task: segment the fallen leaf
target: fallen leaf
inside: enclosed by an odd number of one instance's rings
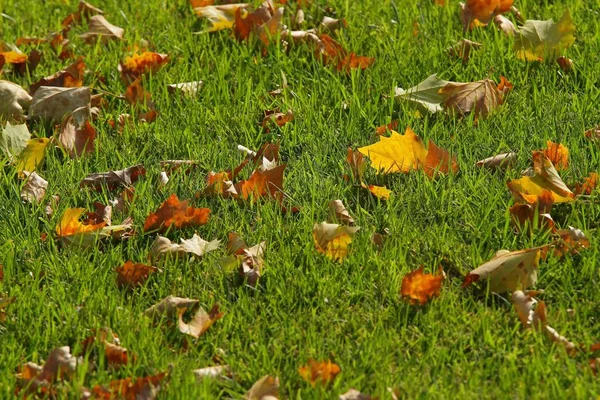
[[[131,56],[126,57],[119,65],[118,69],[124,82],[129,83],[134,81],[143,75],[156,73],[159,70],[169,61],[169,56],[166,54],[155,53],[146,51],[140,54],[135,53]]]
[[[96,129],[92,126],[88,120],[84,120],[83,124],[79,124],[72,115],[65,117],[60,125],[58,139],[62,146],[69,154],[71,158],[81,157],[86,153],[93,152],[95,147],[94,142],[96,138]]]
[[[375,58],[373,58],[362,56],[358,56],[354,53],[349,53],[336,41],[327,34],[322,33],[318,36],[319,40],[316,45],[315,55],[326,65],[334,65],[338,71],[343,71],[348,72],[353,69],[359,69],[363,70],[367,68],[375,62]]]
[[[55,380],[61,380],[74,374],[79,361],[77,358],[70,354],[70,346],[64,346],[53,349],[48,356],[43,366],[39,366],[34,363],[28,363],[21,366],[20,371],[16,376],[20,381],[20,387],[25,388],[26,393],[32,393],[43,387],[50,386]]]
[[[96,399],[115,399],[138,400],[155,400],[161,388],[161,384],[167,375],[167,371],[153,376],[140,377],[134,380],[129,378],[111,381],[108,388],[95,386],[92,390]]]
[[[149,257],[154,260],[158,260],[167,255],[172,254],[176,256],[182,254],[192,254],[200,257],[209,252],[217,249],[220,245],[220,240],[214,240],[210,242],[204,240],[195,233],[191,239],[181,239],[182,244],[173,243],[168,239],[159,235],[158,235],[151,247]]]
[[[349,147],[347,151],[347,155],[346,160],[349,165],[351,169],[354,180],[361,182],[365,172],[367,168],[367,164],[364,160],[363,155],[358,151],[354,151]]]
[[[312,387],[316,387],[317,383],[326,386],[332,383],[341,371],[340,367],[336,364],[331,362],[330,360],[326,361],[316,361],[310,358],[306,366],[299,367],[299,375],[306,381],[310,383]]]
[[[528,224],[530,229],[534,227],[541,229],[553,229],[555,225],[550,213],[553,202],[553,197],[551,192],[545,190],[538,196],[533,196],[536,198],[529,198],[526,200],[534,200],[530,203],[526,204],[514,204],[509,210],[514,225],[515,225],[520,229],[524,227]]]
[[[221,259],[218,263],[226,270],[230,270],[237,269],[239,274],[246,279],[248,286],[255,287],[258,280],[262,274],[262,270],[264,262],[263,256],[266,248],[266,241],[263,241],[251,247],[247,246],[238,234],[234,232],[230,232],[228,236],[228,243],[227,248],[230,255]]]
[[[88,44],[94,44],[98,38],[104,43],[108,42],[108,40],[116,39],[121,40],[123,39],[124,29],[111,24],[101,15],[95,15],[89,19],[88,30],[89,31],[79,36]]]
[[[10,161],[15,161],[21,152],[26,148],[31,136],[26,124],[12,125],[8,121],[5,127],[0,132],[0,149]]]
[[[342,262],[348,256],[348,246],[352,240],[352,236],[361,228],[353,227],[341,226],[337,224],[322,222],[322,223],[314,225],[312,234],[317,251],[336,261]]]
[[[453,173],[457,173],[459,169],[455,156],[451,156],[449,152],[439,147],[430,139],[428,143],[427,155],[424,162],[423,167],[424,172],[430,177],[435,177],[440,173],[444,174]]]
[[[473,112],[476,119],[480,117],[486,117],[492,112],[501,106],[503,102],[503,93],[494,82],[488,79],[466,83],[450,82],[440,89],[438,93],[444,96],[444,107],[448,113],[455,113],[463,116]]]
[[[441,267],[439,270],[437,275],[423,273],[423,267],[406,274],[402,280],[401,295],[410,298],[411,304],[418,304],[425,305],[431,298],[439,296],[442,282],[445,277]]]
[[[141,78],[134,79],[133,82],[127,86],[124,96],[127,102],[132,105],[136,106],[140,106],[147,107],[151,109],[154,109],[154,104],[151,99],[151,94],[144,89],[141,83]]]
[[[584,180],[583,184],[577,183],[575,184],[574,195],[591,195],[598,185],[599,181],[599,176],[596,172],[591,172],[588,177],[583,178]]]
[[[193,370],[194,375],[197,381],[201,381],[208,378],[209,379],[224,378],[229,376],[230,370],[229,366],[225,365],[216,365],[218,366],[207,367]]]
[[[181,307],[178,311],[178,325],[180,332],[191,336],[195,338],[199,338],[203,334],[219,319],[223,317],[224,313],[219,312],[219,305],[215,304],[208,313],[201,307],[198,310],[190,322],[186,323],[183,320],[183,315],[187,309]]]
[[[354,225],[354,219],[350,215],[348,211],[343,204],[342,200],[332,200],[329,204],[329,219],[335,222],[339,222],[346,225]]]
[[[22,87],[14,83],[0,79],[0,118],[8,119],[23,116],[25,109],[29,108],[32,98]]]
[[[78,245],[82,247],[86,247],[92,244],[98,239],[107,238],[119,233],[121,233],[131,229],[131,224],[125,223],[126,224],[107,226],[105,221],[96,223],[86,224],[80,221],[80,218],[86,210],[82,208],[69,208],[64,213],[55,229],[56,235],[64,243]]]
[[[265,171],[255,170],[248,179],[235,184],[235,191],[241,199],[255,201],[263,197],[274,199],[281,201],[283,196],[283,182],[284,172],[286,165],[282,164],[281,166]]]
[[[197,300],[172,296],[169,296],[144,311],[144,315],[155,320],[159,319],[164,315],[166,318],[171,319],[178,317],[180,309],[188,309],[196,305],[199,301]]]
[[[172,226],[179,229],[189,226],[198,226],[206,224],[211,210],[207,208],[196,208],[188,206],[189,200],[179,201],[177,195],[172,194],[161,206],[155,213],[151,213],[146,219],[144,225],[144,231],[147,232],[157,230],[162,233],[167,230]]]
[[[466,0],[465,4],[461,3],[461,15],[460,15],[464,30],[471,29],[476,26],[486,26],[492,19],[496,15],[508,12],[511,8],[514,0]]]
[[[572,60],[566,57],[561,56],[556,59],[556,61],[561,69],[565,72],[571,72],[574,68],[574,64]]]
[[[399,88],[395,88],[395,100],[405,101],[420,112],[425,113],[435,113],[442,110],[443,108],[441,104],[444,102],[445,96],[439,93],[439,91],[451,82],[439,79],[434,73],[418,85],[406,90]]]
[[[156,267],[137,263],[135,264],[131,261],[126,261],[124,265],[120,266],[116,269],[117,275],[117,285],[121,287],[130,287],[141,286],[148,279],[150,275],[158,270]]]
[[[358,151],[371,159],[371,166],[379,172],[387,173],[400,172],[407,173],[418,168],[419,166],[424,164],[427,152],[421,139],[408,127],[403,136],[392,130],[390,137],[379,136],[379,142],[371,145],[359,148]]]
[[[118,367],[122,365],[126,365],[129,363],[130,355],[129,351],[125,348],[111,343],[106,342],[104,345],[105,349],[105,356],[107,360],[108,365]]]
[[[187,82],[175,84],[171,84],[167,85],[167,89],[170,94],[174,94],[179,93],[191,97],[196,96],[203,85],[203,81],[195,81],[193,82]]]
[[[273,3],[269,1],[265,1],[261,6],[251,13],[245,8],[237,8],[235,15],[235,22],[233,26],[234,33],[237,39],[241,41],[248,39],[251,33],[258,37],[265,46],[269,44],[270,38],[276,35],[276,33],[282,29],[282,18],[285,9],[282,7],[274,9]]]
[[[584,132],[584,136],[588,139],[592,140],[593,141],[599,141],[600,139],[600,125],[596,126],[596,127],[589,129]],[[0,83],[2,82],[1,80]]]
[[[278,378],[266,375],[253,384],[249,391],[245,394],[244,399],[247,400],[278,400],[279,396],[279,390],[280,384]]]
[[[568,229],[559,229],[554,232],[559,236],[560,240],[555,246],[554,254],[558,257],[568,253],[578,254],[581,249],[590,248],[591,243],[585,234],[579,229],[569,226]]]
[[[90,17],[96,15],[103,15],[104,11],[82,0],[79,1],[78,9],[75,13],[71,14],[64,19],[61,24],[65,28],[69,28],[73,25],[79,25],[83,19],[89,20]]]
[[[27,181],[23,186],[20,193],[21,199],[30,203],[38,203],[42,201],[46,194],[46,190],[49,183],[45,180],[35,172],[31,173],[27,171],[23,171],[23,174],[27,177]]]
[[[494,23],[505,35],[510,36],[514,36],[518,31],[514,24],[507,18],[502,15],[496,15],[493,20]]]
[[[140,164],[129,167],[122,170],[97,173],[89,175],[80,182],[80,187],[92,187],[99,192],[104,184],[107,186],[110,191],[119,187],[124,187],[126,188],[131,186],[142,176],[146,174],[145,168]]]
[[[575,27],[571,18],[569,11],[565,10],[564,14],[557,24],[552,19],[544,21],[536,20],[527,20],[520,28],[514,44],[514,49],[517,53],[518,58],[528,61],[538,61],[544,59],[554,59],[560,56],[564,50],[574,43],[575,39]]]
[[[364,394],[359,391],[355,389],[349,389],[347,392],[339,396],[339,400],[376,400],[373,398],[369,395]]]
[[[520,201],[525,197],[532,195],[540,196],[545,189],[552,193],[554,203],[570,202],[574,200],[575,196],[564,183],[558,174],[551,161],[545,156],[543,152],[533,152],[533,165],[534,177],[527,176],[507,183],[509,189],[515,198]]]
[[[475,42],[467,39],[463,39],[459,41],[459,42],[447,49],[448,52],[451,57],[456,57],[462,59],[463,63],[467,62],[470,56],[471,50],[477,49],[481,47],[481,43]]]
[[[393,121],[386,125],[381,125],[383,126],[376,127],[375,132],[376,135],[379,136],[383,135],[389,131],[393,131],[397,129],[398,127],[399,121],[397,120],[393,120]]]
[[[28,140],[27,145],[19,155],[15,166],[18,173],[19,173],[19,177],[24,178],[24,171],[31,172],[36,170],[41,164],[44,158],[47,146],[50,144],[50,139],[44,138],[36,138]]]
[[[547,141],[547,148],[543,151],[545,156],[549,159],[557,170],[566,169],[569,164],[569,151],[564,145],[550,141]]]
[[[328,30],[333,32],[334,31],[338,30],[342,27],[348,26],[345,20],[346,19],[337,19],[326,16],[324,16],[320,24],[320,28],[323,29]]]
[[[79,118],[75,115],[74,111],[78,109],[83,110],[87,110],[88,116],[91,102],[91,93],[89,87],[68,88],[60,87],[42,86],[34,93],[28,114],[30,118],[41,118],[47,121],[62,121],[63,117],[68,114],[73,114],[80,124],[85,118]]]
[[[510,252],[506,250],[499,250],[493,258],[472,271],[466,276],[462,285],[463,288],[468,286],[474,282],[481,280],[487,280],[489,284],[489,290],[493,292],[500,293],[508,291],[514,291],[520,288],[526,289],[535,284],[537,280],[537,274],[539,259],[541,254],[541,250],[547,246],[542,246],[518,251]]]
[[[360,185],[368,190],[374,196],[379,199],[384,200],[389,200],[392,194],[392,191],[388,189],[384,186],[369,185],[365,185],[364,183]]]
[[[288,113],[283,113],[276,111],[267,110],[263,119],[261,125],[265,132],[270,132],[269,125],[274,122],[279,128],[294,120],[294,115],[291,109],[286,112]]]
[[[204,32],[213,32],[225,29],[229,29],[233,28],[235,20],[235,16],[238,9],[248,7],[249,4],[241,3],[239,4],[228,4],[212,6],[212,5],[194,8],[193,10],[197,17],[207,19],[210,25]]]
[[[481,167],[492,170],[505,170],[515,165],[517,160],[517,154],[512,152],[504,153],[484,159],[479,161],[475,164],[477,167]]]
[[[83,59],[83,57],[79,57],[76,61],[71,64],[64,69],[57,72],[50,76],[43,78],[30,86],[29,90],[32,95],[42,86],[67,87],[67,88],[80,87],[83,85],[83,81],[85,66]]]

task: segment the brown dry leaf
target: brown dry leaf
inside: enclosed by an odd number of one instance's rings
[[[526,204],[514,204],[509,210],[513,224],[519,229],[529,225],[530,230],[534,227],[538,229],[554,229],[555,224],[550,214],[552,208],[553,200],[552,192],[545,190],[538,196],[533,196],[527,200],[533,200],[533,202]]]
[[[250,12],[245,8],[238,8],[235,13],[235,22],[233,25],[234,34],[239,41],[248,40],[251,33],[258,37],[261,42],[266,46],[269,44],[271,37],[275,36],[282,28],[282,18],[285,9],[282,7],[275,9],[272,1],[267,0],[258,8],[254,11]]]
[[[79,25],[83,19],[89,20],[89,18],[95,15],[103,15],[104,11],[82,0],[79,1],[78,10],[74,13],[69,15],[62,21],[61,25],[68,30],[71,26],[75,25]]]
[[[357,227],[352,227],[342,226],[325,222],[314,225],[312,234],[317,251],[332,259],[341,262],[348,256],[348,247],[352,240],[352,236],[361,228]]]
[[[444,95],[440,94],[441,89],[451,82],[440,79],[434,74],[433,74],[417,85],[406,90],[399,87],[395,87],[395,93],[394,98],[397,100],[406,102],[412,107],[416,109],[419,114],[434,113],[441,111],[443,109],[441,105],[445,99]]]
[[[124,265],[117,267],[116,271],[117,275],[117,285],[121,287],[134,287],[143,285],[150,275],[159,269],[155,267],[138,263],[135,264],[131,261],[127,261]]]
[[[215,304],[208,313],[201,307],[198,310],[191,321],[186,324],[183,320],[183,315],[187,309],[183,308],[178,309],[178,325],[180,332],[191,336],[195,338],[199,338],[203,334],[219,319],[223,317],[224,313],[219,312],[219,305]]]
[[[346,225],[350,225],[350,226],[354,225],[354,219],[350,215],[348,211],[343,204],[342,200],[332,200],[329,204],[329,219],[335,222],[339,222]]]
[[[179,229],[190,226],[198,226],[206,224],[211,210],[207,208],[196,208],[188,206],[189,200],[179,201],[177,194],[172,194],[166,201],[162,203],[158,210],[147,217],[144,224],[144,231],[147,232],[157,230],[162,233],[167,230],[172,226]]]
[[[395,131],[398,127],[399,122],[398,120],[394,120],[387,125],[383,125],[375,128],[375,133],[377,136],[381,136],[385,134],[389,131]]]
[[[228,243],[227,248],[230,256],[222,258],[219,262],[224,269],[229,270],[237,268],[240,275],[245,278],[249,286],[255,287],[258,280],[262,274],[262,270],[264,262],[263,254],[266,249],[266,241],[261,242],[252,247],[248,247],[238,234],[234,232],[230,232],[228,236]]]
[[[463,63],[467,63],[470,56],[471,50],[475,50],[481,47],[481,43],[475,42],[467,39],[463,39],[459,41],[459,42],[447,49],[448,52],[451,57],[456,57],[462,59]]]
[[[428,143],[427,155],[424,162],[423,167],[424,172],[430,177],[435,177],[440,173],[444,174],[453,173],[457,173],[459,169],[456,158],[456,156],[451,156],[449,152],[439,147],[430,139]]]
[[[28,114],[30,118],[41,118],[48,121],[61,121],[65,115],[70,114],[80,123],[89,118],[91,98],[90,87],[69,88],[45,86],[41,86],[36,91],[32,99]],[[79,112],[74,112],[79,109]]]
[[[67,87],[80,87],[83,85],[83,81],[85,66],[83,59],[83,57],[79,57],[77,60],[63,69],[50,76],[43,78],[30,86],[29,91],[32,95],[42,86]]]
[[[208,378],[209,379],[225,378],[230,376],[230,370],[229,366],[225,365],[216,365],[218,366],[207,367],[193,370],[194,375],[197,381],[201,381]]]
[[[120,341],[119,337],[108,327],[103,327],[98,329],[93,328],[90,330],[92,334],[82,341],[81,346],[84,353],[90,352],[94,343],[98,342],[102,344],[107,342],[112,344],[119,345]]]
[[[74,374],[77,366],[80,361],[70,353],[70,346],[65,346],[56,348],[51,351],[43,367],[38,366],[34,363],[28,363],[21,366],[20,371],[16,376],[20,382],[19,387],[24,388],[28,394],[36,391],[40,388],[47,387],[57,380],[61,380]]]
[[[354,151],[349,146],[347,153],[346,161],[350,167],[352,172],[353,177],[355,181],[362,182],[364,174],[367,168],[367,164],[364,159],[364,156],[358,151]]]
[[[81,157],[86,153],[93,152],[95,148],[94,143],[96,136],[96,130],[87,119],[80,125],[72,115],[68,115],[62,122],[59,129],[58,139],[63,148],[68,151],[70,157],[73,158]]]
[[[518,31],[514,24],[507,18],[502,15],[496,15],[493,20],[494,23],[505,35],[510,36],[514,36],[514,34]]]
[[[583,178],[584,180],[583,184],[577,183],[575,184],[574,195],[591,195],[598,185],[600,178],[598,174],[599,173],[591,172],[588,177]]]
[[[27,181],[23,186],[20,193],[21,199],[30,203],[40,203],[45,196],[48,184],[49,183],[45,180],[35,172],[31,173],[27,171],[23,171],[23,174],[27,177]]]
[[[199,301],[197,300],[186,298],[182,298],[170,295],[156,304],[145,310],[143,314],[148,317],[157,320],[164,316],[169,319],[177,318],[179,314],[179,310],[184,309],[188,309],[197,305]]]
[[[533,165],[534,177],[527,176],[507,183],[509,189],[517,201],[521,201],[532,195],[539,196],[546,190],[552,193],[554,203],[561,203],[574,201],[575,196],[567,187],[558,174],[551,161],[543,153],[538,151],[533,153]]]
[[[544,155],[549,159],[557,170],[566,169],[569,164],[569,153],[568,148],[561,144],[552,142],[553,141],[547,141],[547,149],[543,150]]]
[[[135,53],[131,56],[125,58],[119,65],[118,69],[121,75],[122,80],[126,83],[131,83],[143,75],[156,73],[159,70],[169,61],[169,56],[166,54],[155,53],[146,51],[140,54]]]
[[[244,399],[247,400],[278,400],[279,396],[279,390],[280,384],[278,378],[266,375],[253,384],[249,391],[245,394]]]
[[[131,186],[142,176],[146,174],[145,168],[140,164],[129,167],[122,170],[97,173],[89,175],[80,182],[80,187],[91,187],[98,191],[102,190],[102,186],[105,185],[111,190],[121,187],[127,188]]]
[[[109,365],[111,366],[118,367],[122,365],[128,365],[130,358],[134,359],[126,348],[107,342],[104,343],[105,351],[105,356]]]
[[[592,140],[593,141],[600,141],[600,125],[597,125],[596,127],[589,129],[584,132],[584,136],[588,139]],[[0,83],[3,82],[5,81],[0,81]]]
[[[569,72],[573,71],[574,67],[574,64],[572,60],[566,57],[561,56],[556,59],[556,61],[561,69],[565,72]]]
[[[167,85],[167,89],[170,94],[181,94],[192,97],[196,96],[202,87],[204,83],[203,81],[194,81],[192,82],[187,82],[175,84],[171,84]]]
[[[573,355],[577,352],[577,348],[575,344],[571,342],[547,324],[547,314],[546,307],[544,302],[539,302],[533,297],[541,292],[533,291],[529,291],[523,292],[519,290],[514,292],[511,297],[512,302],[525,329],[535,329],[540,330],[545,333],[548,338],[565,349],[568,354]],[[534,307],[537,303],[537,307]]]
[[[7,119],[17,118],[23,116],[25,109],[29,108],[32,98],[22,87],[14,83],[0,79],[0,118]]]
[[[579,229],[569,226],[568,229],[560,229],[553,232],[558,235],[560,239],[558,243],[555,246],[554,255],[558,257],[570,253],[578,254],[580,250],[590,247],[591,243],[585,234]]]
[[[331,362],[330,360],[324,361],[316,361],[310,358],[306,366],[299,367],[299,375],[306,381],[310,383],[312,387],[316,387],[317,383],[326,386],[332,383],[341,371],[340,367],[336,364]]]
[[[200,257],[209,252],[217,249],[220,245],[220,240],[214,240],[210,242],[206,241],[196,234],[195,233],[191,239],[181,239],[182,244],[173,243],[168,239],[159,235],[157,237],[153,243],[150,250],[149,258],[153,260],[158,260],[167,255],[172,254],[175,256],[183,254],[192,254]]]
[[[111,24],[101,15],[95,15],[89,19],[88,31],[80,36],[86,43],[91,44],[95,43],[98,38],[105,43],[112,39],[123,40],[124,29]]]
[[[269,125],[273,123],[280,127],[281,127],[294,120],[294,115],[291,109],[286,112],[288,113],[282,113],[277,110],[265,110],[264,113],[264,117],[261,123],[262,128],[267,132],[271,132],[270,131]]]
[[[513,0],[466,0],[466,3],[460,3],[461,9],[461,15],[460,15],[464,30],[471,29],[477,26],[484,26],[488,24],[494,16],[505,13],[511,10]]]
[[[504,153],[484,159],[479,161],[475,164],[477,167],[481,167],[492,170],[505,170],[515,165],[517,158],[516,153],[511,152],[507,153]]]
[[[431,298],[439,296],[442,283],[445,277],[444,271],[440,268],[437,275],[423,273],[423,267],[406,274],[402,280],[401,295],[410,298],[411,304],[418,304],[425,305]]]
[[[141,83],[141,77],[136,79],[132,83],[127,86],[124,96],[127,102],[132,105],[136,106],[140,106],[147,107],[154,110],[154,104],[151,99],[151,94],[144,89]]]
[[[355,389],[351,388],[345,393],[339,396],[339,400],[377,400],[369,395],[364,394],[359,391]]]
[[[366,69],[375,62],[375,58],[373,58],[362,56],[358,56],[354,53],[349,53],[336,41],[328,35],[323,33],[318,36],[319,41],[316,44],[315,55],[326,65],[334,65],[338,71],[343,71],[348,72],[353,69]]]
[[[347,23],[345,19],[341,18],[342,19],[337,19],[326,16],[324,16],[319,26],[320,29],[324,30],[335,31],[347,26]]]
[[[166,378],[168,372],[165,372],[152,376],[141,377],[136,379],[128,378],[119,380],[111,381],[108,388],[96,386],[91,390],[96,399],[114,399],[137,400],[155,400],[161,388],[162,381]]]
[[[462,287],[467,287],[473,283],[484,279],[488,281],[490,291],[498,293],[520,289],[526,289],[535,284],[537,280],[537,273],[539,261],[542,249],[544,249],[548,246],[542,246],[518,251],[510,252],[506,250],[499,250],[493,258],[470,272],[465,278]]]
[[[480,117],[484,118],[502,105],[504,94],[503,87],[511,88],[513,86],[504,79],[501,80],[499,87],[489,79],[479,81],[466,83],[450,82],[437,92],[444,96],[444,106],[447,112],[457,114],[463,116],[473,112],[475,119]]]

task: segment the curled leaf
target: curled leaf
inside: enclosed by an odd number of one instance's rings
[[[348,246],[352,240],[352,236],[361,228],[353,227],[341,226],[337,224],[323,222],[319,224],[315,224],[313,228],[313,237],[316,248],[319,252],[334,260],[342,262],[348,256]]]
[[[249,391],[245,394],[244,399],[247,400],[278,400],[279,396],[279,390],[280,384],[278,378],[266,375],[253,384]]]
[[[504,170],[514,166],[517,160],[517,153],[509,152],[490,157],[479,161],[475,164],[477,167],[481,167],[486,168],[492,170]]]
[[[146,174],[146,169],[141,164],[133,166],[121,170],[98,173],[89,175],[80,182],[80,187],[91,187],[98,191],[101,191],[103,185],[105,185],[111,190],[121,187],[127,188],[131,186],[142,176]]]
[[[191,336],[197,338],[203,334],[219,319],[223,317],[224,313],[219,312],[219,305],[215,304],[208,313],[201,307],[198,310],[190,322],[186,323],[183,320],[183,315],[187,309],[183,308],[178,309],[178,325],[180,332]]]
[[[105,44],[109,40],[115,39],[122,40],[124,35],[124,29],[116,26],[107,21],[102,15],[95,15],[89,19],[88,31],[80,36],[87,44],[93,44],[98,39],[102,40]]]
[[[181,244],[173,243],[168,239],[159,235],[157,237],[153,243],[151,248],[149,257],[152,259],[157,260],[169,254],[177,255],[184,254],[192,254],[201,257],[205,254],[218,248],[220,244],[220,240],[214,240],[210,242],[206,241],[196,234],[195,233],[191,239],[181,239]]]

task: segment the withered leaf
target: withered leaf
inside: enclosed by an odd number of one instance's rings
[[[126,261],[124,265],[120,266],[116,269],[117,275],[117,285],[121,287],[130,287],[141,286],[148,279],[150,275],[158,270],[156,267],[137,263],[134,264],[132,261]]]
[[[492,170],[504,170],[514,166],[517,160],[517,154],[513,152],[509,152],[496,155],[479,161],[475,164],[477,167],[481,167],[486,168]]]
[[[324,222],[314,225],[312,235],[317,251],[324,254],[331,259],[342,262],[348,256],[348,247],[352,240],[352,236],[361,228],[355,227],[350,227]]]
[[[471,50],[475,50],[481,47],[481,43],[476,42],[466,39],[462,39],[457,43],[449,48],[447,50],[450,56],[462,59],[463,63],[467,62],[470,56]]]
[[[86,119],[89,114],[91,99],[90,87],[82,87],[70,88],[46,86],[42,86],[35,91],[28,114],[30,118],[41,118],[48,121],[62,121],[63,117],[69,113],[74,114],[75,110],[79,109],[83,111],[87,109],[87,115],[82,118],[74,116],[81,122]]]
[[[196,208],[188,206],[189,200],[179,201],[177,195],[172,194],[166,201],[162,203],[158,210],[147,217],[144,224],[144,231],[147,232],[156,230],[163,232],[167,230],[172,226],[175,228],[183,228],[189,226],[198,226],[206,224],[211,210],[207,208]]]
[[[103,185],[105,185],[111,190],[121,187],[129,187],[138,180],[140,175],[145,175],[146,171],[143,165],[139,164],[134,166],[126,168],[122,170],[91,174],[85,178],[80,183],[80,187],[91,187],[98,191],[101,190]]]
[[[208,367],[192,370],[197,380],[200,381],[209,378],[209,379],[222,378],[229,376],[230,371],[229,366],[225,365],[218,365],[216,366]]]
[[[192,299],[176,297],[170,295],[156,304],[144,311],[144,315],[153,319],[156,320],[163,316],[163,314],[167,318],[172,319],[179,316],[179,310],[184,309],[188,309],[196,305],[200,301]]]
[[[182,244],[173,243],[168,239],[159,235],[157,237],[151,246],[149,258],[157,260],[169,254],[177,255],[184,254],[192,254],[200,257],[209,252],[217,249],[220,245],[220,240],[214,240],[210,242],[206,241],[196,234],[195,233],[191,239],[181,239]]]
[[[575,42],[575,28],[569,11],[567,9],[557,24],[552,19],[544,21],[534,20],[527,20],[524,25],[520,28],[514,44],[514,49],[520,59],[528,61],[538,61],[544,59],[554,59],[561,55],[561,52]]]
[[[300,376],[306,381],[310,383],[312,387],[316,387],[317,384],[321,384],[326,386],[332,383],[336,377],[341,371],[340,367],[336,364],[331,362],[330,360],[324,361],[317,361],[309,358],[307,365],[300,367],[299,372]]]
[[[244,399],[247,400],[278,400],[279,396],[279,387],[280,385],[278,377],[274,377],[266,375],[253,384],[249,391],[245,394]]]
[[[440,268],[437,275],[423,273],[423,267],[406,274],[402,280],[401,293],[402,296],[409,297],[412,304],[419,304],[424,305],[432,298],[439,295],[442,282],[445,277],[443,270]]]
[[[332,200],[329,204],[329,219],[335,222],[339,222],[346,225],[354,225],[354,219],[350,215],[348,211],[341,200]]]
[[[123,40],[124,29],[116,26],[107,21],[102,15],[95,15],[89,19],[88,31],[80,36],[87,44],[93,44],[98,39],[99,39],[106,43],[109,40],[114,39]]]
[[[179,93],[188,96],[193,97],[197,95],[199,91],[202,87],[204,83],[203,81],[195,81],[191,82],[187,82],[175,84],[171,84],[167,85],[167,89],[170,94],[175,94]]]
[[[444,107],[448,112],[460,115],[474,114],[475,118],[486,117],[492,112],[502,105],[504,94],[492,80],[488,79],[466,83],[449,82],[442,88],[438,92],[444,96]],[[500,84],[507,81],[503,80]]]
[[[8,119],[22,116],[24,113],[24,109],[28,109],[32,101],[32,97],[20,86],[14,83],[0,79],[0,118]]]
[[[219,305],[215,304],[208,313],[201,307],[197,311],[192,320],[187,323],[183,322],[183,315],[187,309],[181,307],[178,311],[178,325],[180,332],[191,336],[197,338],[203,334],[219,319],[223,317],[224,313],[219,311]]]
[[[443,110],[441,103],[443,103],[445,98],[446,97],[438,92],[444,87],[451,82],[440,79],[435,75],[431,75],[422,82],[412,88],[405,90],[399,87],[395,88],[395,99],[398,100],[407,102],[414,107],[421,113],[433,113]]]
[[[75,61],[64,69],[50,76],[43,78],[30,86],[29,90],[32,95],[42,86],[69,87],[81,87],[83,84],[83,77],[85,68],[85,64],[82,57],[80,57]]]
[[[80,157],[86,153],[93,152],[95,147],[94,143],[96,138],[96,129],[90,124],[89,120],[85,120],[82,124],[78,123],[72,114],[64,118],[59,128],[58,139],[64,149],[68,151],[70,157],[73,158]]]
[[[21,199],[30,203],[40,203],[45,196],[48,184],[49,183],[45,180],[35,172],[31,173],[27,171],[23,171],[23,172],[27,178],[26,182],[23,186],[20,193]]]

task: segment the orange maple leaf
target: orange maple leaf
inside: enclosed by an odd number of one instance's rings
[[[167,371],[159,374],[135,379],[129,378],[119,380],[111,381],[108,388],[100,386],[95,386],[91,391],[95,399],[112,399],[117,398],[127,400],[136,400],[140,398],[150,398],[147,394],[159,388],[161,383],[167,375]]]
[[[124,59],[124,61],[119,64],[119,71],[124,82],[130,82],[144,74],[155,73],[165,65],[170,60],[167,54],[154,53],[146,51],[140,54],[135,53],[131,56]]]
[[[486,26],[495,15],[503,14],[509,11],[513,4],[513,0],[467,0],[466,4],[462,5],[461,18],[465,29],[477,26]]]
[[[566,169],[569,164],[569,153],[568,148],[563,145],[559,143],[555,143],[551,141],[547,141],[547,148],[543,151],[545,156],[549,159],[557,170]]]
[[[398,127],[399,121],[394,119],[391,123],[377,127],[376,127],[375,131],[376,135],[381,136],[385,134],[387,132],[396,130]]]
[[[79,219],[86,209],[82,208],[69,208],[64,213],[59,224],[56,228],[56,234],[60,237],[64,237],[87,232],[92,232],[100,229],[106,226],[106,222],[102,222],[95,224],[84,224]]]
[[[283,164],[275,168],[265,171],[255,170],[248,180],[242,181],[235,185],[237,192],[242,199],[247,200],[252,197],[255,201],[260,198],[269,196],[280,201],[282,200],[283,194],[282,190],[283,186],[283,175],[286,165]]]
[[[340,367],[336,364],[331,362],[330,360],[324,361],[316,361],[310,358],[307,365],[300,367],[299,372],[300,376],[314,387],[319,383],[326,385],[331,383],[341,371]]]
[[[189,226],[197,226],[207,224],[211,209],[205,208],[196,208],[188,206],[189,200],[179,201],[177,195],[172,194],[161,206],[155,213],[151,213],[145,220],[144,229],[145,232],[156,230],[163,232],[172,226],[176,228],[181,228]]]
[[[589,176],[584,178],[584,183],[580,184],[579,183],[575,184],[574,194],[577,195],[585,194],[586,195],[591,195],[594,189],[598,186],[599,180],[599,175],[593,171]]]
[[[374,63],[375,59],[362,56],[358,56],[354,53],[349,53],[349,55],[342,45],[326,34],[320,34],[319,39],[318,46],[316,50],[316,56],[321,58],[322,62],[326,65],[335,65],[338,71],[344,71],[348,72],[352,69],[365,69]]]
[[[124,265],[120,266],[116,269],[117,275],[117,285],[123,287],[129,286],[130,287],[139,286],[143,284],[148,278],[150,274],[156,272],[157,268],[153,266],[146,265],[138,263],[135,264],[131,261],[127,261]]]
[[[402,296],[409,297],[411,304],[425,304],[433,297],[438,296],[440,291],[442,282],[444,279],[444,275],[442,269],[440,268],[437,275],[423,273],[423,267],[418,268],[420,269],[415,270],[404,276],[402,281],[401,292]]]

